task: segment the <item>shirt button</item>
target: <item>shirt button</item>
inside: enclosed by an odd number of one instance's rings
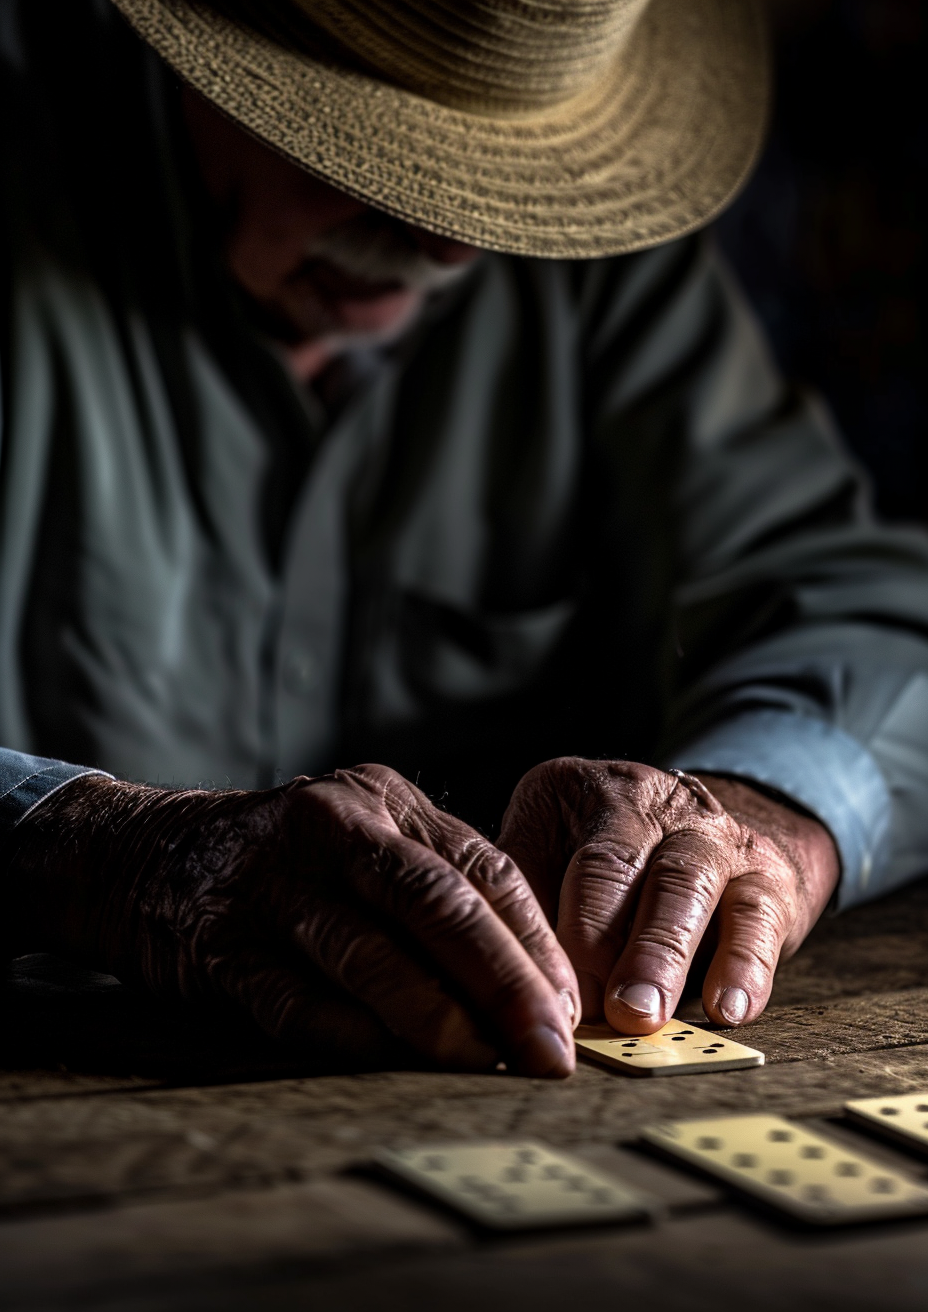
[[[283,683],[286,690],[295,695],[304,695],[314,688],[318,680],[319,671],[317,658],[313,652],[304,648],[293,648],[286,654],[283,665]]]

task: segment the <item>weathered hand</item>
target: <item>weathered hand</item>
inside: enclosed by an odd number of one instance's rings
[[[518,785],[506,815],[499,844],[527,876],[577,971],[585,1019],[605,1016],[616,1029],[633,1034],[651,1033],[672,1017],[702,938],[715,947],[703,984],[703,1006],[709,1018],[716,1023],[737,1024],[754,1019],[767,1004],[778,959],[795,951],[826,906],[839,876],[838,854],[829,832],[818,822],[741,783],[721,778],[678,776],[638,764],[563,758],[535,767]]]
[[[387,767],[364,766],[262,792],[174,792],[86,778],[66,786],[23,821],[9,876],[20,897],[13,918],[16,949],[64,951],[167,996],[219,995],[234,998],[271,1034],[368,1058],[389,1050],[392,1035],[446,1067],[487,1070],[503,1057],[516,1071],[533,1075],[567,1075],[573,1067],[572,1018],[580,1015],[576,977],[525,880],[512,861],[466,825],[434,808],[420,792]]]

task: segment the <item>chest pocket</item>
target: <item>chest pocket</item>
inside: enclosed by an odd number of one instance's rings
[[[578,602],[570,597],[537,609],[498,613],[462,609],[419,593],[408,591],[401,595],[399,612],[398,653],[402,680],[416,699],[427,703],[481,701],[527,690],[547,666],[576,613]]]

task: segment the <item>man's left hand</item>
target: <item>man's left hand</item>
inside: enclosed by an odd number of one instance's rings
[[[838,853],[829,832],[817,821],[737,780],[669,773],[634,763],[562,758],[536,767],[522,779],[507,810],[499,843],[526,875],[577,971],[585,1020],[604,1016],[620,1032],[650,1034],[672,1018],[700,943],[715,948],[703,983],[702,1004],[711,1022],[730,1025],[752,1021],[767,1005],[778,960],[796,950],[825,908],[840,877]]]

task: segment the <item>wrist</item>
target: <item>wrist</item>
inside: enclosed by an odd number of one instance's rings
[[[208,815],[229,807],[244,794],[203,790],[177,791],[130,784],[94,776],[80,777],[35,808],[14,831],[7,874],[9,915],[8,948],[15,954],[45,950],[67,955],[124,977],[137,959],[135,943],[139,901],[166,870],[183,863],[195,834],[201,830]]]
[[[831,831],[815,816],[788,797],[773,793],[770,789],[739,779],[700,772],[697,776],[735,820],[761,834],[775,843],[801,873],[816,902],[824,906],[839,881],[841,866],[839,851]]]
[[[156,791],[96,776],[80,776],[35,807],[15,829],[9,845],[6,875],[9,948],[16,954],[35,951],[74,953],[87,958],[94,956],[90,930],[93,906],[99,899],[105,874],[105,849],[148,791]]]

